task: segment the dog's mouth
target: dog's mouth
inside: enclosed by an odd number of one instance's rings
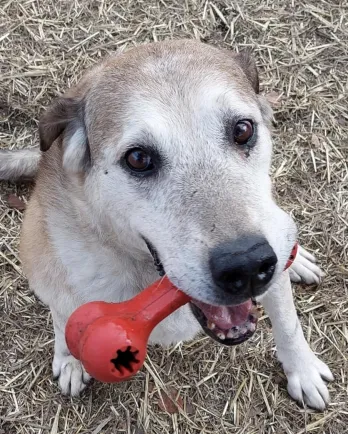
[[[249,299],[242,304],[231,306],[218,306],[212,305],[196,300],[192,299],[190,303],[191,309],[202,328],[206,334],[221,344],[229,346],[237,345],[242,343],[249,339],[256,331],[258,316],[258,312],[255,300]],[[165,275],[165,271],[157,252],[151,243],[145,240],[147,246],[154,260],[155,266],[161,277]]]
[[[256,331],[258,316],[258,312],[255,300],[250,299],[241,304],[233,306],[217,306],[211,305],[195,300],[191,300],[191,309],[206,334],[221,344],[229,346],[240,344],[249,339]]]

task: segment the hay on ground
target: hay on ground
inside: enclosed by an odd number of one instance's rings
[[[0,254],[0,433],[4,434],[177,433],[299,434],[304,432],[332,434],[346,433],[348,418],[347,396],[348,386],[347,352],[348,332],[348,284],[347,236],[348,208],[347,129],[348,3],[344,1],[236,0],[157,0],[98,0],[0,0],[0,147],[19,148],[37,145],[37,116],[51,99],[77,80],[83,70],[108,53],[142,43],[170,38],[196,38],[225,48],[253,50],[260,68],[262,88],[269,96],[275,109],[275,150],[273,172],[278,197],[283,207],[294,216],[300,227],[300,241],[317,255],[328,276],[319,288],[295,287],[296,302],[305,333],[313,349],[333,370],[337,380],[330,387],[332,405],[322,414],[299,408],[287,395],[284,375],[274,356],[274,345],[268,318],[262,320],[257,334],[249,344],[229,349],[220,347],[207,338],[167,350],[152,348],[145,368],[134,380],[117,386],[93,384],[81,399],[70,400],[62,397],[51,377],[53,338],[51,319],[47,310],[33,297],[22,275],[17,243],[23,213],[7,206],[7,194],[14,193],[24,200],[28,198],[28,186],[1,185],[0,216],[1,249]],[[170,414],[162,410],[174,390],[178,396],[179,410]]]

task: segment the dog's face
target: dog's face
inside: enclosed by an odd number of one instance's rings
[[[246,321],[250,315],[251,300],[265,292],[283,270],[295,241],[296,233],[294,222],[273,202],[269,174],[272,144],[269,128],[270,110],[265,101],[258,93],[258,80],[256,70],[250,59],[194,42],[185,41],[151,45],[138,48],[107,61],[98,69],[88,75],[70,99],[62,99],[44,116],[40,126],[43,151],[59,136],[63,136],[63,166],[68,174],[82,176],[88,202],[105,224],[111,226],[122,244],[131,251],[150,249],[158,258],[171,281],[196,300],[193,310],[206,330],[215,329],[214,337],[227,343],[240,342],[253,331]],[[63,128],[52,125],[58,117],[68,119]],[[226,333],[243,325],[245,333]],[[222,308],[231,305],[240,305],[239,312],[234,308]]]

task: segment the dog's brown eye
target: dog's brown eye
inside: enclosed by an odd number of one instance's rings
[[[128,151],[125,157],[126,162],[129,168],[134,171],[138,172],[142,172],[152,170],[154,167],[151,156],[140,148],[135,148]]]
[[[241,120],[235,125],[234,132],[234,140],[236,144],[240,145],[244,145],[250,140],[254,133],[253,123],[247,120]]]

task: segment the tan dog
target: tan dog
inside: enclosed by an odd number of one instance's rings
[[[302,248],[290,271],[283,271],[296,237],[295,224],[273,201],[269,173],[272,147],[269,127],[271,111],[265,99],[259,95],[258,76],[254,62],[248,56],[235,54],[191,41],[176,41],[141,46],[118,56],[109,58],[86,74],[79,84],[53,103],[43,115],[40,124],[40,150],[15,152],[3,151],[0,155],[0,178],[12,179],[37,175],[36,186],[25,215],[21,244],[23,266],[31,287],[52,312],[55,332],[55,348],[53,371],[63,392],[78,396],[89,379],[81,364],[70,355],[65,342],[64,329],[68,316],[81,304],[94,300],[116,302],[130,298],[158,278],[153,259],[161,272],[165,272],[174,283],[193,298],[193,302],[177,311],[159,325],[152,334],[151,341],[165,345],[194,338],[202,329],[220,343],[232,346],[249,338],[256,331],[252,313],[252,300],[257,299],[263,303],[271,319],[279,357],[288,379],[288,390],[292,397],[318,409],[326,407],[329,397],[324,380],[333,380],[330,369],[314,355],[306,342],[294,307],[290,279],[310,283],[319,282],[320,271],[311,255]]]

